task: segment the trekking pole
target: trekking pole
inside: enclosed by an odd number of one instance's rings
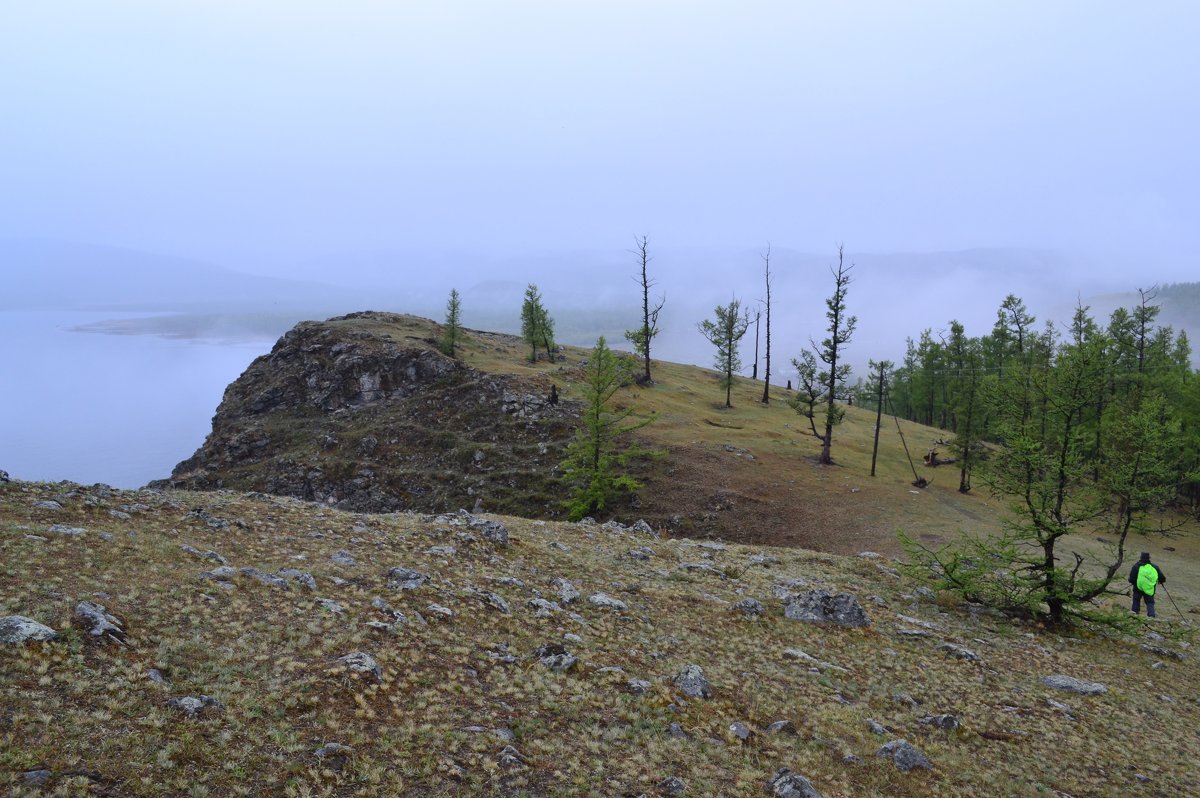
[[[1162,586],[1164,592],[1168,597],[1175,608],[1178,614],[1180,614],[1181,618],[1186,621],[1187,619],[1179,609],[1173,598],[1170,594],[1164,583]]]

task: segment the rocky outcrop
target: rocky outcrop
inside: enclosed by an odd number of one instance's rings
[[[319,322],[301,322],[227,388],[206,441],[194,455],[177,466],[169,479],[151,483],[156,487],[252,490],[322,502],[343,509],[371,512],[406,510],[437,512],[456,507],[473,507],[482,496],[487,510],[529,516],[551,516],[560,511],[560,488],[553,482],[553,468],[561,460],[579,411],[570,401],[550,405],[548,381],[482,372],[441,353],[435,345],[433,322],[395,314],[364,311]],[[504,527],[483,521],[482,535],[500,545],[506,544]]]

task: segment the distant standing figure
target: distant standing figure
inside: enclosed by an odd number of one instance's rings
[[[1128,580],[1133,587],[1132,602],[1132,610],[1133,614],[1140,614],[1141,599],[1145,599],[1148,617],[1156,617],[1154,597],[1158,583],[1166,584],[1165,574],[1156,565],[1150,562],[1150,552],[1142,552],[1140,558],[1131,570]]]
[[[551,391],[549,397],[549,404],[554,405],[558,405],[559,398],[556,385],[552,384]]]

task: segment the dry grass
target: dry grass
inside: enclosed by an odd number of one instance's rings
[[[513,544],[499,548],[449,517],[348,514],[288,499],[229,493],[154,493],[14,482],[0,486],[0,614],[25,614],[64,632],[63,641],[0,648],[0,781],[13,795],[29,794],[18,774],[39,767],[55,772],[45,795],[400,795],[612,796],[650,793],[668,775],[685,779],[688,795],[762,796],[766,780],[780,766],[806,774],[825,796],[1104,795],[1199,795],[1200,670],[1184,643],[1156,643],[1184,653],[1181,661],[1141,649],[1141,640],[1060,637],[1007,620],[916,597],[915,586],[890,573],[887,562],[792,549],[731,544],[722,550],[600,527],[505,519]],[[791,579],[859,596],[874,622],[868,630],[824,628],[787,621],[771,587]],[[226,590],[199,575],[217,565],[181,550],[182,543],[270,573],[290,566],[312,573],[319,591],[274,589],[242,575]],[[97,644],[70,623],[75,603],[98,600],[127,624],[128,646]],[[884,741],[903,736],[933,759],[934,771],[903,774],[873,753]],[[573,580],[585,601],[547,619],[537,618],[525,602],[538,595],[555,600],[553,578]],[[688,662],[702,666],[714,686],[711,700],[683,700],[670,680]],[[564,644],[581,662],[566,674],[538,664],[533,650],[568,634],[583,640]],[[1051,691],[1038,680],[1054,672],[1106,683],[1109,693],[1088,698]],[[1180,565],[1165,563],[1176,599],[1195,594],[1196,572],[1181,563],[1195,554],[1180,543]],[[167,699],[200,693],[216,697],[225,710],[188,719]],[[384,670],[381,681],[345,670],[334,659],[353,651],[369,652]],[[429,575],[431,582],[411,592],[388,588],[386,570],[403,565]],[[492,729],[507,730],[527,765],[510,769],[499,764],[503,741]],[[411,621],[386,632],[368,624],[389,619],[371,603],[381,597]],[[793,646],[846,670],[815,671],[782,655]],[[495,591],[513,610],[503,615],[463,592],[469,586]],[[942,711],[959,715],[963,728],[946,734],[918,721]],[[936,649],[943,640],[966,645],[981,654],[978,664],[950,658]],[[757,597],[768,609],[758,620],[731,611],[729,601]],[[593,592],[605,592],[629,605],[621,612],[586,604]],[[897,635],[914,617],[938,626],[927,638]],[[352,747],[352,755],[319,759],[313,752],[328,741]],[[216,530],[186,513],[197,506],[232,525]],[[51,524],[85,527],[82,539],[50,535]],[[746,744],[727,733],[736,720],[756,730]],[[766,724],[793,720],[797,735],[766,733]],[[641,697],[623,687],[633,677],[652,683]],[[329,558],[344,548],[359,564],[339,565]],[[489,655],[504,645],[516,661],[507,665]],[[654,551],[645,562],[627,556],[638,545]],[[426,610],[432,602],[453,609],[453,619]],[[870,733],[868,718],[889,728],[886,738]],[[63,510],[35,509],[32,503],[53,498]],[[146,677],[152,667],[171,680],[165,687]],[[336,600],[345,612],[325,610],[317,597]],[[454,555],[427,553],[431,546],[455,546]],[[754,565],[751,554],[769,554],[774,564]],[[683,570],[680,563],[709,563],[711,570]],[[679,723],[688,737],[671,737],[669,724]],[[903,692],[921,703],[915,708],[895,698]]]

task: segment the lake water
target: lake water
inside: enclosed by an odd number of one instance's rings
[[[86,484],[101,482],[124,488],[139,487],[151,480],[168,476],[175,464],[191,455],[203,442],[226,386],[240,375],[254,358],[269,351],[275,339],[228,342],[75,332],[70,329],[83,324],[155,314],[130,314],[46,311],[0,311],[0,467],[15,478],[46,481],[69,480]]]

